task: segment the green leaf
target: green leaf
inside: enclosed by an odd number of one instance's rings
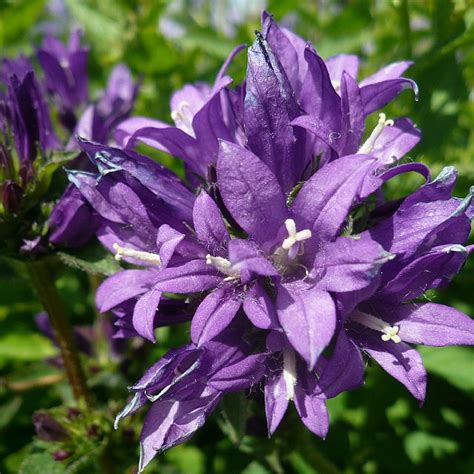
[[[19,410],[22,403],[22,398],[17,396],[16,396],[6,403],[0,406],[0,429],[2,429],[8,425],[12,421]]]
[[[225,395],[220,405],[223,416],[219,423],[223,432],[228,436],[234,445],[238,446],[240,445],[245,434],[246,421],[248,416],[247,401],[244,392],[233,392]]]
[[[5,359],[19,361],[40,361],[53,356],[58,352],[49,339],[36,333],[9,333],[0,335],[0,361]]]
[[[468,392],[474,392],[474,378],[472,375],[474,371],[473,354],[473,349],[466,347],[452,346],[450,347],[438,347],[434,348],[426,347],[420,347],[419,350],[422,356],[424,364],[428,372],[432,373],[444,379],[451,384],[461,390]]]
[[[96,244],[92,244],[73,251],[67,252],[58,252],[57,255],[63,263],[73,268],[79,269],[91,274],[96,274],[108,276],[120,271],[121,268],[119,264],[110,253],[100,246]]]
[[[404,439],[406,453],[415,464],[419,464],[423,461],[424,457],[431,454],[436,459],[440,459],[446,455],[453,454],[458,450],[458,444],[453,440],[446,438],[440,437],[421,431],[417,431],[408,434]]]
[[[204,453],[194,446],[180,445],[166,453],[166,459],[170,461],[177,466],[180,471],[187,474],[205,474],[206,470]]]
[[[59,462],[55,461],[50,453],[43,452],[41,453],[33,453],[26,456],[20,467],[19,474],[63,474],[65,471],[63,465]]]
[[[92,44],[93,49],[106,57],[109,62],[118,60],[123,52],[126,40],[130,38],[134,31],[129,23],[132,12],[131,10],[127,11],[120,3],[112,0],[104,0],[100,2],[96,2],[91,0],[66,0],[66,3],[72,15],[78,23],[85,28],[88,39]]]
[[[61,167],[67,164],[73,159],[78,156],[78,152],[63,152],[59,153],[55,153],[51,159],[47,160],[44,164],[39,167],[38,172],[35,190],[34,189],[33,196],[39,197],[43,195],[48,189],[51,183],[54,173]]]
[[[242,472],[242,474],[269,474],[272,472],[271,471],[257,461],[252,461]]]

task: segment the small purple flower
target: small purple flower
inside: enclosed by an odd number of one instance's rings
[[[139,468],[141,472],[156,454],[170,447],[185,441],[198,429],[203,425],[206,419],[216,407],[224,393],[251,388],[263,376],[265,355],[261,353],[252,353],[250,345],[242,340],[242,331],[234,327],[223,336],[198,348],[193,343],[178,349],[173,349],[149,369],[145,374],[130,390],[134,395],[131,401],[117,417],[115,423],[117,427],[119,420],[135,412],[149,401],[153,403],[146,416],[141,435]]]
[[[424,401],[426,389],[426,375],[420,355],[406,343],[440,346],[461,344],[474,345],[474,320],[455,309],[444,305],[417,300],[429,289],[446,286],[454,276],[458,274],[474,247],[461,245],[468,239],[470,231],[470,218],[467,213],[474,194],[474,188],[465,200],[452,198],[451,193],[456,180],[456,174],[453,168],[445,168],[438,178],[422,187],[403,201],[393,215],[381,221],[370,230],[371,235],[397,256],[382,269],[380,284],[374,294],[357,302],[358,296],[351,298],[353,308],[346,317],[345,325],[349,337],[364,351],[372,357],[391,375],[402,383],[420,402]]]
[[[74,131],[74,135],[89,140],[105,144],[108,143],[110,136],[115,127],[122,121],[127,118],[133,107],[138,89],[138,84],[134,83],[129,68],[122,64],[118,64],[112,71],[109,77],[106,89],[97,103],[88,106],[79,119]],[[77,141],[73,138],[67,147],[73,149],[77,148]]]
[[[116,142],[122,147],[132,149],[138,140],[183,160],[188,172],[188,179],[194,184],[200,184],[196,177],[208,178],[208,167],[216,162],[218,147],[218,140],[223,139],[240,143],[244,138],[241,121],[236,108],[241,95],[240,87],[233,91],[226,88],[232,81],[225,73],[234,56],[242,50],[244,46],[239,46],[232,51],[220,70],[212,87],[206,84],[198,83],[194,85],[188,84],[174,94],[171,99],[171,117],[175,123],[175,127],[163,122],[145,117],[133,117],[121,123],[115,133]]]
[[[45,85],[48,92],[58,100],[60,117],[63,123],[69,130],[73,131],[76,120],[76,110],[88,102],[88,81],[87,70],[88,50],[80,46],[81,31],[76,31],[71,34],[68,44],[64,44],[53,36],[46,36],[41,46],[37,50],[37,57],[45,76]]]
[[[114,127],[130,113],[133,107],[138,89],[138,84],[134,83],[128,68],[123,65],[118,65],[112,71],[106,89],[97,104],[88,106],[75,126],[74,134],[69,141],[67,148],[75,151],[79,146],[78,138],[107,143]],[[49,220],[50,230],[49,239],[54,245],[69,247],[79,247],[89,242],[98,229],[97,214],[82,195],[73,186],[69,186],[53,210]],[[82,168],[88,169],[88,162],[82,164]]]

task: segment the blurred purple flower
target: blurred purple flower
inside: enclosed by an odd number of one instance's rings
[[[71,34],[68,44],[64,44],[53,36],[46,36],[41,46],[37,50],[37,57],[45,76],[45,85],[49,93],[57,99],[59,106],[59,116],[64,126],[71,131],[75,128],[76,117],[75,112],[78,107],[86,104],[88,100],[88,79],[87,70],[88,50],[80,45],[81,31],[76,31]]]

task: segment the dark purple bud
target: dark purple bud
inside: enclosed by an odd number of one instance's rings
[[[33,415],[33,421],[36,433],[39,438],[44,441],[48,441],[52,442],[57,441],[63,441],[69,438],[69,436],[65,428],[55,419],[49,414],[44,412],[38,412]]]
[[[72,420],[73,419],[80,417],[82,414],[80,410],[76,408],[69,408],[67,414],[68,418]]]
[[[12,181],[6,181],[2,187],[2,200],[4,208],[7,213],[15,213],[19,209],[22,197],[23,197],[23,189],[17,184]]]
[[[53,453],[53,457],[55,461],[62,461],[68,458],[72,455],[72,453],[63,449],[60,449]]]
[[[96,438],[100,436],[101,432],[100,428],[95,424],[92,424],[92,425],[88,427],[87,432],[88,436],[92,438]]]
[[[69,247],[78,247],[84,245],[94,235],[97,225],[95,221],[91,207],[82,196],[78,189],[71,185],[67,189],[52,211],[49,221],[50,231],[49,240],[54,244]]]
[[[13,131],[16,148],[22,163],[33,161],[36,157],[38,150],[38,146],[43,153],[49,150],[56,148],[60,143],[54,133],[47,104],[38,85],[33,72],[27,72],[24,78],[19,78],[16,74],[10,77],[8,83],[8,99],[11,116],[11,123]]]

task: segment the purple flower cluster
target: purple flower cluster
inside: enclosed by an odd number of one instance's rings
[[[170,99],[174,126],[144,117],[127,118],[115,130],[115,148],[82,139],[81,146],[96,166],[96,172],[70,171],[68,177],[97,216],[97,239],[129,268],[109,277],[98,290],[96,301],[101,312],[112,311],[116,317],[117,337],[141,336],[155,343],[155,328],[190,320],[190,344],[168,352],[131,389],[134,396],[116,421],[151,403],[142,432],[140,470],[158,453],[187,439],[201,426],[226,392],[263,388],[269,435],[277,429],[291,401],[307,429],[325,438],[329,422],[326,400],[363,384],[366,357],[374,359],[423,403],[427,379],[419,353],[409,344],[444,345],[474,343],[474,322],[458,310],[422,299],[427,290],[444,286],[459,272],[474,246],[466,246],[474,210],[471,203],[474,190],[463,200],[452,196],[457,171],[447,167],[433,180],[424,164],[401,161],[420,139],[420,132],[407,117],[389,121],[382,112],[373,132],[365,133],[366,117],[385,106],[407,87],[417,92],[415,82],[401,76],[411,63],[397,62],[358,82],[358,58],[343,54],[324,61],[310,44],[279,26],[265,13],[261,31],[249,50],[246,80],[233,88],[226,67],[241,47],[232,52],[212,85],[187,85]],[[408,172],[420,173],[427,181],[409,196],[392,202],[385,197],[381,185],[396,176]],[[133,150],[138,141],[182,159],[186,172],[185,180]],[[72,223],[78,212],[73,203],[67,205]]]
[[[80,46],[80,34],[78,30],[70,36],[68,44],[64,44],[55,37],[47,36],[36,52],[42,75],[37,76],[30,60],[23,56],[13,59],[3,59],[0,68],[0,223],[31,211],[32,203],[38,202],[41,185],[37,186],[37,181],[42,169],[54,163],[54,152],[75,151],[80,152],[75,136],[80,135],[85,138],[106,143],[112,130],[129,115],[133,106],[137,90],[127,66],[117,65],[110,75],[106,89],[95,103],[89,100],[87,68],[88,50]],[[68,244],[72,233],[63,234],[63,229],[69,228],[69,222],[64,222],[65,213],[59,205],[53,214],[50,223],[52,230],[50,241],[59,244]],[[77,205],[81,200],[80,194],[74,187],[70,187],[67,193],[66,204],[70,201],[77,207],[76,212],[91,217],[91,211],[83,200],[82,205]],[[38,248],[39,237],[25,241],[22,250],[29,252]],[[55,130],[51,121],[50,106],[55,107],[62,130]],[[73,245],[82,245],[91,234],[74,232]],[[34,197],[28,199],[28,193]]]

